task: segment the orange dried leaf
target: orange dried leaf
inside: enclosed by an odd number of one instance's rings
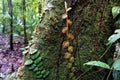
[[[67,66],[68,70],[69,69],[72,67],[72,63],[68,63]]]
[[[69,32],[68,37],[69,40],[73,40],[74,39],[74,35],[70,33]]]
[[[64,56],[65,59],[69,59],[71,56],[72,55],[68,52],[66,52]]]
[[[74,49],[73,46],[69,46],[68,49],[69,52],[72,53],[73,53]]]
[[[68,8],[67,8],[66,12],[67,10],[67,12],[71,10],[73,8],[70,7]]]
[[[62,45],[62,48],[66,48],[70,45],[69,41],[64,41]]]
[[[65,0],[65,8],[67,11],[67,2]]]
[[[74,57],[70,57],[69,62],[72,63],[74,62],[75,58]]]
[[[69,18],[67,21],[69,25],[72,25],[72,22]]]
[[[68,16],[69,15],[63,14],[62,17],[62,19],[66,19]]]
[[[62,29],[62,33],[66,33],[68,29],[69,28],[65,27]]]

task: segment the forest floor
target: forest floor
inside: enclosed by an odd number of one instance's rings
[[[4,80],[4,79],[6,76],[16,72],[17,70],[22,64],[23,59],[22,52],[20,49],[20,48],[24,47],[23,43],[23,39],[21,38],[17,38],[19,37],[14,38],[14,50],[12,51],[10,50],[9,43],[9,38],[6,36],[2,34],[0,34],[0,80]]]

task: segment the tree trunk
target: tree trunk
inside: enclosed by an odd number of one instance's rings
[[[13,50],[13,15],[12,11],[13,9],[12,4],[12,0],[8,0],[9,13],[11,18],[10,19],[10,49]]]
[[[120,1],[106,0],[79,0],[67,0],[68,7],[72,8],[69,12],[68,14],[69,18],[73,23],[71,27],[69,27],[69,33],[71,33],[75,36],[74,40],[69,43],[74,46],[74,53],[75,59],[74,66],[77,68],[74,74],[76,78],[76,80],[103,80],[108,74],[104,69],[100,71],[99,72],[99,68],[90,67],[88,68],[82,65],[85,63],[91,60],[99,60],[107,62],[108,59],[112,59],[112,56],[110,56],[114,53],[109,50],[100,60],[100,58],[104,53],[107,47],[106,45],[108,37],[109,37],[114,30],[116,28],[113,26],[114,22],[111,13],[111,7],[118,3]],[[65,25],[66,23],[67,22],[60,17],[65,13],[64,0],[54,0],[51,2],[47,2],[41,1],[43,5],[42,6],[42,15],[43,13],[42,19],[39,24],[35,30],[33,34],[33,38],[32,42],[40,51],[43,58],[45,68],[49,70],[50,71],[50,75],[49,76],[46,80],[69,80],[68,77],[69,71],[66,66],[68,62],[68,61],[64,59],[64,55],[66,51],[67,50],[62,48],[63,41],[65,41],[66,36],[61,32],[62,28],[67,25]],[[20,78],[23,80],[29,80],[29,77],[28,79],[24,79],[24,77]],[[29,74],[23,74],[27,76]],[[36,80],[32,78],[31,80]],[[113,79],[108,79],[111,80]]]
[[[3,15],[5,15],[5,5],[4,0],[2,0],[3,11]],[[5,23],[3,19],[2,24],[3,24],[3,28],[2,32],[5,33]]]
[[[22,0],[22,10],[23,20],[24,32],[24,44],[27,45],[28,41],[27,43],[27,39],[26,26],[26,22],[25,9],[25,0]]]

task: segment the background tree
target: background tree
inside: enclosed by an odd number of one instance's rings
[[[26,46],[27,42],[27,38],[26,27],[26,21],[25,10],[26,10],[25,7],[25,2],[26,4],[25,0],[22,0],[22,10],[23,20],[24,32],[24,42]]]
[[[26,16],[26,35],[28,39],[29,40],[32,33],[34,29],[35,25],[37,25],[38,22],[40,17],[39,18],[38,10],[37,6],[38,8],[38,1],[36,0],[35,1],[34,3],[32,0],[27,0],[26,3],[26,11],[24,11],[24,16]],[[13,22],[13,36],[15,40],[16,37],[22,37],[23,39],[24,35],[24,29],[23,31],[24,27],[23,22],[22,7],[22,1],[18,0],[19,1],[13,0],[12,1],[12,5],[14,6],[12,10]],[[3,34],[8,35],[9,35],[10,29],[9,25],[8,21],[9,22],[11,18],[10,17],[8,5],[8,1],[6,0],[4,0],[4,9],[3,6],[3,0],[0,1],[1,6],[0,4],[0,11],[1,9],[0,14],[1,12],[0,18],[0,22],[1,28],[0,26],[1,34],[4,30],[4,28],[5,28],[5,33]],[[3,8],[4,10],[4,15],[3,12]],[[12,41],[14,42],[16,40]],[[3,27],[5,26],[7,27]],[[4,25],[3,24],[4,22]]]
[[[2,9],[3,11],[3,15],[5,15],[5,4],[4,0],[2,0],[2,7],[3,5]],[[2,24],[3,22],[3,28],[2,32],[5,33],[5,21],[3,20]]]
[[[10,19],[10,49],[13,50],[13,11],[12,0],[8,0],[9,13],[11,18]]]

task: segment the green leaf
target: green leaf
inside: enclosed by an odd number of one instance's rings
[[[49,71],[46,71],[44,75],[43,74],[43,78],[45,78],[50,74]]]
[[[27,49],[23,48],[20,48],[20,50],[25,51]]]
[[[33,64],[28,68],[31,70],[35,69],[36,65],[34,64]]]
[[[38,58],[40,53],[39,51],[35,54],[31,55],[31,58],[34,59]]]
[[[25,48],[27,49],[31,46],[27,46]]]
[[[116,18],[117,16],[120,12],[120,6],[116,6],[112,8],[112,12],[113,18]]]
[[[36,74],[39,75],[42,73],[39,71],[37,71]]]
[[[39,67],[43,66],[43,62],[41,62],[38,64],[38,68]]]
[[[120,20],[119,20],[115,22],[115,25],[118,26],[120,25]]]
[[[34,64],[38,64],[42,59],[42,57],[37,58],[34,62],[36,63]]]
[[[44,69],[42,65],[39,69],[41,71]]]
[[[43,74],[47,71],[45,70],[43,70],[42,69],[41,74]]]
[[[114,80],[120,80],[120,75],[119,77],[120,73],[118,70],[113,70],[113,72],[112,72]]]
[[[115,42],[120,38],[120,29],[116,29],[118,30],[115,30],[114,34],[112,35],[108,38],[108,42],[107,45],[113,44]]]
[[[30,65],[34,62],[30,59],[25,61],[25,65]]]
[[[84,65],[88,65],[101,67],[104,68],[110,69],[110,66],[107,64],[103,62],[99,61],[89,61],[91,62],[84,63]]]
[[[30,54],[35,54],[37,51],[37,49],[30,49]]]
[[[43,76],[42,75],[38,75],[37,77],[38,79],[42,79]]]
[[[38,67],[34,68],[33,72],[34,71],[35,72],[39,70],[39,68]]]
[[[22,55],[25,55],[29,52],[26,50],[25,49],[22,53],[24,54]]]
[[[114,63],[113,68],[114,66],[114,70],[120,70],[120,59],[117,59]]]

